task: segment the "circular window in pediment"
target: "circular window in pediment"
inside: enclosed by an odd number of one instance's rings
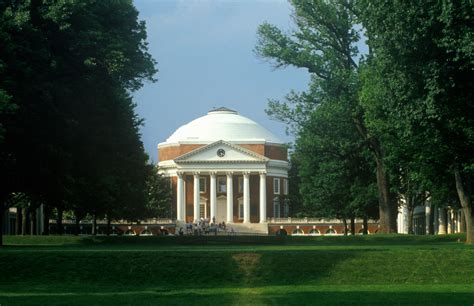
[[[222,157],[226,156],[225,155],[225,150],[223,149],[218,149],[217,152],[217,156]]]

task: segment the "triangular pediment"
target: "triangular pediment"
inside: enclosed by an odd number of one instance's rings
[[[215,163],[232,162],[249,162],[258,163],[267,162],[268,158],[237,145],[221,140],[194,150],[178,157],[174,161],[177,163],[204,163],[211,162]]]

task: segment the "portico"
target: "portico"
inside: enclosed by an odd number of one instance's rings
[[[158,145],[159,159],[159,173],[170,178],[173,189],[173,195],[175,206],[175,217],[178,222],[194,222],[202,218],[217,223],[265,223],[269,211],[270,217],[283,216],[288,207],[279,203],[286,203],[288,163],[286,146],[271,133],[253,121],[225,108],[220,108],[209,112],[206,116],[201,117],[181,127],[165,142]]]
[[[234,196],[233,192],[235,179],[242,177],[243,189],[242,191],[243,213],[242,223],[251,223],[250,212],[251,203],[250,190],[250,176],[254,175],[259,177],[259,203],[252,203],[252,205],[258,205],[258,214],[260,223],[265,223],[267,218],[266,211],[266,171],[218,171],[200,171],[186,172],[181,170],[177,172],[177,199],[176,208],[178,221],[189,221],[186,217],[186,205],[185,201],[186,197],[184,185],[186,176],[192,175],[193,179],[193,207],[192,222],[202,218],[213,220],[219,222],[234,223]],[[210,182],[209,187],[210,200],[209,205],[209,209],[207,209],[207,203],[202,203],[201,193],[205,193],[205,189],[200,186],[202,178]],[[217,193],[217,177],[225,177],[225,193]],[[218,196],[219,194],[220,204],[218,209]],[[200,211],[203,206],[204,211]]]

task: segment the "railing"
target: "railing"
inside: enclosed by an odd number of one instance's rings
[[[313,223],[342,223],[344,222],[340,219],[336,219],[314,218],[295,218],[290,217],[286,218],[267,218],[267,223],[272,224],[280,224],[285,223],[292,224]],[[355,223],[363,223],[363,219],[355,219]],[[378,223],[376,222],[378,221],[369,219],[367,223]]]
[[[142,220],[139,222],[132,222],[125,220],[114,220],[110,223],[113,224],[134,225],[138,224],[142,225],[149,224],[172,224],[175,222],[171,219],[161,218],[153,218],[151,219],[146,219]],[[69,219],[65,219],[61,221],[65,225],[74,224],[77,222],[74,220]],[[91,220],[82,220],[78,223],[83,224],[91,224],[94,222]],[[96,224],[107,224],[107,220],[103,219],[98,219]],[[56,224],[58,220],[52,219],[50,219],[49,222],[51,224]]]

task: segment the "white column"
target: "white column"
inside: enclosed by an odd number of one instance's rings
[[[200,188],[199,174],[200,173],[196,172],[194,174],[194,198],[193,196],[194,202],[194,214],[193,216],[194,220],[199,220],[200,218]]]
[[[444,208],[439,208],[438,213],[438,225],[439,223],[438,230],[438,234],[441,235],[445,235],[446,233],[446,212]]]
[[[452,210],[453,209],[449,208],[447,210],[447,233],[450,234],[452,233]]]
[[[438,210],[435,206],[433,209],[433,234],[438,234],[438,228],[439,224],[438,215]]]
[[[243,200],[244,212],[244,216],[243,223],[250,223],[250,201],[249,182],[249,174],[250,173],[247,172],[243,173],[243,185],[244,183],[243,190]]]
[[[185,212],[183,202],[184,204],[184,190],[183,185],[184,187],[183,177],[183,173],[178,171],[177,176],[177,220],[180,221],[184,221]]]
[[[215,172],[211,172],[210,175],[210,218],[211,222],[213,221],[216,216],[217,207],[216,200],[216,174]]]
[[[226,183],[227,189],[227,223],[232,223],[233,221],[233,173],[231,172],[227,172],[227,185]]]
[[[431,207],[428,205],[426,205],[425,208],[425,232],[428,236],[430,233],[430,229],[431,211]]]
[[[267,205],[266,200],[266,176],[265,172],[261,172],[260,175],[260,195],[259,199],[260,203],[260,223],[265,223],[266,221],[267,216],[266,209]]]

